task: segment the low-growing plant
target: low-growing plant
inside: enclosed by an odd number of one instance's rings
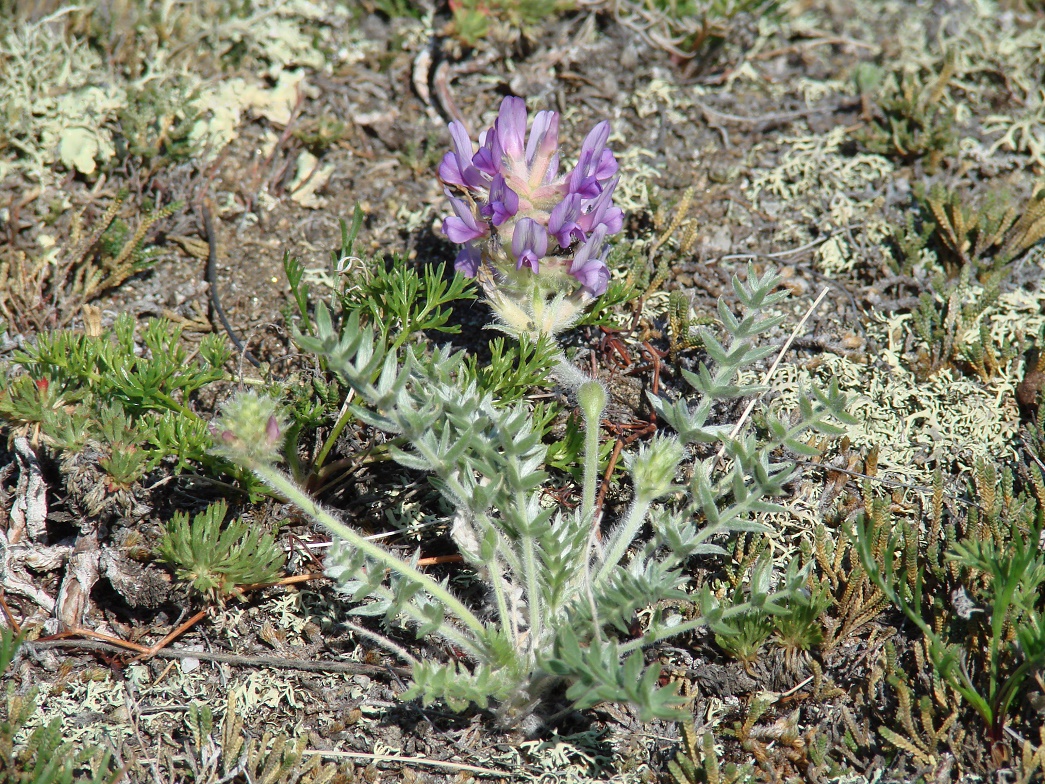
[[[910,274],[916,266],[931,259],[940,266],[929,275],[929,290],[920,293],[912,324],[923,345],[914,362],[917,375],[926,378],[952,365],[986,380],[1002,372],[1019,351],[1021,346],[1008,343],[996,345],[991,335],[990,318],[984,314],[996,301],[1015,261],[1045,236],[1045,189],[1039,187],[1021,210],[1009,198],[991,195],[973,205],[960,194],[938,185],[918,194],[925,216],[920,228],[912,216],[895,235],[894,272]]]
[[[927,678],[932,684],[932,695],[926,694],[917,697],[911,686],[912,678],[899,666],[895,649],[890,643],[886,642],[886,679],[895,696],[897,729],[884,725],[878,728],[879,734],[891,745],[909,754],[916,764],[937,768],[946,753],[957,757],[966,734],[959,722],[961,700],[956,692],[942,683],[939,672],[925,672],[927,639],[914,645],[915,660],[913,668],[918,678]]]
[[[451,312],[447,306],[453,302],[475,298],[467,281],[457,276],[447,279],[441,265],[425,269],[420,273],[397,256],[386,262],[377,258],[360,271],[367,279],[345,287],[340,294],[342,311],[364,313],[366,323],[374,324],[388,336],[392,349],[398,348],[429,329],[453,335],[460,331],[459,325],[449,323]]]
[[[1017,347],[1008,344],[996,349],[990,334],[990,318],[984,314],[997,300],[1001,292],[1000,285],[1005,272],[992,274],[982,289],[974,289],[971,284],[972,267],[965,267],[957,279],[951,280],[938,276],[931,285],[932,291],[923,292],[919,297],[912,321],[915,333],[922,344],[914,358],[914,371],[921,378],[929,378],[945,368],[955,365],[963,366],[984,379],[999,372],[1017,353]],[[980,322],[972,341],[965,341],[964,336]]]
[[[320,115],[319,117],[309,118],[303,121],[300,127],[293,130],[293,136],[297,139],[313,154],[317,157],[350,137],[352,130],[352,125],[332,115]]]
[[[67,326],[80,311],[82,306],[153,265],[157,259],[157,253],[147,245],[148,236],[154,225],[181,209],[183,203],[175,202],[140,215],[133,229],[118,216],[127,194],[122,191],[85,233],[82,213],[74,216],[69,244],[54,259],[44,253],[32,258],[23,251],[13,250],[0,259],[0,314],[12,325],[22,328],[33,327],[34,333]]]
[[[763,646],[773,632],[773,620],[768,614],[757,609],[753,609],[737,616],[730,624],[731,628],[729,633],[715,635],[715,641],[728,655],[742,663],[749,671],[752,664],[757,661]],[[737,594],[733,599],[733,603],[746,604],[746,597]]]
[[[399,18],[411,18],[421,20],[425,14],[422,6],[410,0],[363,0],[363,7],[368,12],[376,11],[392,19]]]
[[[226,377],[223,365],[232,357],[221,335],[205,335],[191,358],[182,340],[182,329],[163,319],[149,320],[139,332],[132,315],[119,315],[108,334],[88,334],[71,329],[40,333],[35,342],[14,353],[7,373],[0,376],[0,421],[12,435],[26,434],[65,457],[74,458],[89,446],[112,487],[126,489],[149,471],[164,463],[176,472],[204,470],[216,477],[228,474],[247,480],[246,492],[257,492],[249,477],[209,451],[213,441],[206,421],[191,409],[191,399],[204,388]]]
[[[475,381],[478,388],[488,392],[501,402],[509,403],[517,401],[536,388],[549,385],[548,379],[558,360],[558,346],[544,335],[534,340],[523,335],[518,342],[508,345],[503,337],[496,338],[489,343],[490,357],[481,363],[475,355],[466,358],[466,374]]]
[[[730,733],[739,741],[741,748],[755,760],[760,768],[777,780],[790,778],[799,770],[808,770],[810,746],[799,725],[799,709],[785,714],[778,714],[773,710],[776,699],[770,692],[752,696],[743,720],[735,722]],[[768,719],[772,723],[761,723]]]
[[[327,283],[341,314],[356,314],[363,325],[373,325],[390,344],[396,347],[420,340],[425,332],[459,333],[460,326],[451,322],[451,304],[474,299],[474,288],[461,277],[447,278],[441,265],[421,272],[398,257],[361,259],[353,254],[365,215],[357,205],[350,223],[342,220],[340,248],[332,252]],[[285,384],[291,416],[286,455],[296,479],[314,493],[321,494],[332,490],[345,466],[344,460],[329,461],[339,438],[353,417],[350,402],[320,357],[320,372],[307,383]],[[300,261],[286,253],[282,262],[292,295],[283,313],[285,320],[304,335],[314,334],[312,290]],[[497,347],[492,347],[495,359],[478,380],[497,385],[509,384],[505,371],[513,361],[545,363],[538,351],[529,360],[510,350],[506,355]],[[323,432],[324,436],[306,457],[306,439]]]
[[[667,763],[667,770],[676,784],[737,784],[756,780],[754,766],[749,763],[739,766],[733,763],[722,763],[716,750],[714,734],[708,730],[700,732],[690,723],[683,722],[679,724],[682,736],[682,746],[674,759]]]
[[[816,529],[813,549],[821,586],[829,586],[833,599],[830,605],[831,612],[826,612],[818,619],[825,633],[820,648],[828,654],[852,635],[861,631],[878,616],[887,605],[887,599],[868,576],[854,545],[855,535],[850,526],[842,524],[831,536],[823,524]],[[872,553],[878,558],[885,541],[883,534],[872,546]],[[811,597],[810,605],[818,601]]]
[[[971,490],[978,503],[960,523],[952,521],[940,532],[938,522],[932,525],[929,546],[921,556],[917,529],[909,523],[897,524],[878,501],[871,503],[867,515],[857,526],[858,547],[865,570],[881,591],[924,635],[929,663],[947,687],[955,690],[981,718],[992,742],[998,744],[1025,682],[1045,661],[1045,607],[1041,585],[1045,584],[1045,558],[1039,544],[1044,515],[1034,492],[1015,492],[1013,474],[1007,468],[999,476],[994,467],[980,459],[974,472]],[[887,535],[886,547],[876,548],[872,543]],[[950,597],[950,601],[929,600],[929,596]],[[940,539],[951,543],[941,554]],[[1042,485],[1039,473],[1035,485]]]
[[[691,304],[688,297],[682,291],[674,291],[669,294],[667,320],[668,318],[669,356],[674,359],[682,352],[701,346],[698,328],[712,326],[714,319],[706,317],[694,317],[691,313]]]
[[[201,782],[242,777],[247,781],[262,781],[271,784],[326,784],[339,774],[337,765],[323,762],[320,756],[306,754],[307,736],[290,737],[266,732],[259,738],[253,737],[244,728],[243,712],[233,692],[230,692],[219,732],[215,732],[213,711],[205,705],[193,703],[189,706],[188,717],[196,759],[201,763],[193,772],[193,781]]]
[[[1045,237],[1045,186],[1039,183],[1029,198],[1018,204],[1011,195],[993,190],[979,200],[973,200],[965,193],[937,183],[928,188],[920,186],[914,190],[919,213],[908,213],[904,224],[895,231],[892,258],[893,272],[910,275],[917,265],[930,258],[941,268],[947,279],[957,278],[965,267],[973,267],[972,273],[984,284]]]
[[[877,111],[869,112],[869,122],[857,138],[869,152],[896,157],[907,164],[924,157],[928,171],[935,171],[946,156],[956,152],[958,138],[954,120],[954,110],[944,102],[955,70],[953,57],[944,61],[941,72],[927,77],[911,72],[900,73],[893,71],[885,73],[878,67],[866,64],[855,71],[855,83],[861,95],[867,97],[866,107],[873,101]]]
[[[570,0],[449,0],[452,13],[452,32],[465,45],[473,47],[493,33],[499,39],[514,43],[519,39],[531,37],[531,28],[556,13],[571,9],[576,4]]]
[[[821,620],[824,613],[836,603],[831,593],[829,581],[825,578],[811,577],[811,585],[807,588],[808,594],[793,602],[789,602],[786,611],[772,617],[775,642],[788,653],[806,652],[821,645],[825,638]]]
[[[784,601],[771,615],[761,612],[752,612],[739,617],[732,625],[737,633],[733,635],[715,634],[716,644],[731,657],[741,662],[749,672],[768,642],[783,650],[789,661],[809,660],[805,653],[822,647],[829,639],[825,634],[825,626],[836,630],[841,624],[836,612],[830,612],[838,603],[835,597],[836,585],[827,577],[817,573],[818,566],[808,546],[804,546],[802,557],[798,560],[803,571],[809,575],[807,583],[802,589],[800,595]],[[726,576],[733,589],[733,601],[742,600],[741,588],[750,569],[767,551],[769,542],[766,536],[747,547],[743,547],[744,537],[739,537],[733,552],[733,560],[740,563],[725,567]],[[844,596],[847,600],[853,598],[847,591]]]
[[[156,548],[158,557],[173,566],[177,577],[190,583],[192,588],[213,601],[222,601],[239,593],[238,586],[270,583],[278,579],[286,562],[286,555],[270,534],[261,532],[238,517],[225,524],[228,508],[224,501],[218,501],[191,518],[182,511],[174,514]]]
[[[674,688],[659,686],[659,667],[646,665],[642,649],[707,625],[721,636],[737,633],[729,621],[752,611],[775,613],[799,597],[805,577],[796,566],[775,576],[769,558],[760,559],[751,571],[746,600],[724,607],[707,588],[690,594],[685,566],[692,557],[725,553],[716,540],[732,531],[765,531],[755,515],[778,508],[771,500],[794,475],[795,466],[776,457],[781,448],[806,455],[816,451],[802,440],[809,432],[839,433],[833,420],[845,417],[846,399],[836,389],[804,395],[793,419],[766,413],[762,440],[749,424],[732,434],[728,425],[708,424],[715,404],[760,394],[762,387],[740,381],[738,374],[774,350],[756,345],[758,338],[783,320],[766,312],[784,297],[772,272],[759,277],[751,267],[733,286],[744,311],[737,317],[720,301],[719,311],[725,344],[707,330],[702,338],[713,365],[683,373],[699,400],[650,400],[656,412],[678,435],[659,434],[626,458],[634,499],[617,524],[604,529],[596,505],[600,420],[608,398],[605,388],[559,355],[554,378],[575,395],[583,418],[584,446],[579,503],[570,507],[547,504],[546,446],[526,404],[498,401],[469,375],[464,353],[402,343],[357,309],[345,312],[339,325],[320,302],[309,333],[295,336],[301,348],[314,353],[354,391],[353,416],[397,439],[388,449],[398,464],[433,474],[433,483],[454,511],[447,521],[464,562],[488,594],[470,603],[418,566],[419,553],[406,557],[378,545],[328,512],[274,465],[279,418],[275,405],[229,408],[217,426],[222,454],[236,461],[335,534],[327,568],[337,584],[357,605],[355,612],[382,617],[387,628],[410,626],[419,637],[435,634],[461,655],[447,662],[416,658],[389,640],[388,647],[411,663],[413,682],[407,696],[442,701],[453,709],[494,704],[503,722],[527,724],[556,684],[565,683],[565,697],[578,709],[606,701],[630,701],[644,718],[679,716],[681,701]],[[478,152],[454,123],[454,149],[439,168],[443,181],[464,191],[443,226],[450,239],[463,245],[457,270],[478,277],[504,332],[550,338],[576,321],[588,302],[608,288],[605,237],[621,228],[621,211],[611,205],[616,162],[605,146],[609,126],[601,124],[587,137],[577,166],[567,175],[556,177],[557,114],[538,114],[524,156],[525,108],[518,99],[505,99],[498,122]],[[675,484],[682,459],[693,444],[721,444],[722,456],[695,461],[687,486]],[[639,635],[629,635],[636,611],[652,606],[652,614]],[[694,603],[695,616],[684,619],[671,608],[680,600]]]
[[[117,155],[121,158],[134,157],[140,159],[151,172],[168,163],[181,163],[200,153],[201,141],[192,137],[192,131],[203,112],[194,103],[199,96],[178,82],[159,85],[154,83],[128,91],[127,104],[117,113],[121,132],[117,137]]]
[[[742,20],[752,21],[779,13],[780,0],[594,0],[584,0],[585,5],[607,6],[618,21],[634,31],[650,45],[660,48],[685,61],[697,58],[706,62],[715,56]]]
[[[184,725],[186,737],[179,755],[163,754],[157,759],[130,759],[133,781],[150,777],[196,784],[213,784],[224,781],[263,782],[267,784],[326,784],[332,781],[354,781],[351,762],[343,766],[323,762],[322,755],[307,752],[308,738],[303,734],[284,734],[267,730],[259,736],[244,727],[244,707],[233,688],[222,710],[216,710],[206,703],[193,700],[186,706]]]
[[[410,624],[420,636],[437,633],[466,654],[472,665],[412,660],[414,681],[410,694],[429,702],[438,698],[455,708],[498,701],[505,719],[524,717],[559,678],[571,683],[567,695],[580,708],[605,700],[633,701],[645,717],[677,715],[677,697],[657,685],[657,669],[644,666],[641,648],[707,624],[724,636],[737,633],[729,619],[756,610],[778,612],[799,596],[803,580],[797,571],[779,577],[780,592],[772,593],[770,560],[762,559],[753,570],[748,600],[724,609],[708,591],[690,596],[681,567],[692,555],[722,553],[711,538],[735,530],[763,530],[751,514],[775,508],[768,498],[781,492],[793,469],[768,458],[781,444],[802,448],[798,435],[811,428],[831,430],[827,417],[844,415],[844,400],[836,393],[807,404],[797,424],[789,426],[774,418],[771,441],[758,445],[752,433],[731,440],[722,427],[705,424],[713,401],[757,392],[757,388],[734,384],[737,370],[765,354],[747,342],[775,320],[750,314],[729,324],[734,342],[720,350],[726,366],[690,375],[707,399],[694,409],[684,402],[657,404],[680,438],[659,437],[628,460],[636,497],[625,519],[602,541],[594,512],[597,423],[606,396],[597,382],[585,382],[578,392],[585,418],[586,442],[582,503],[573,511],[542,507],[544,447],[524,405],[502,406],[462,378],[463,356],[443,349],[430,356],[413,347],[401,355],[388,351],[371,328],[360,328],[355,318],[338,331],[322,306],[316,314],[317,337],[298,337],[301,345],[322,355],[368,407],[353,406],[357,417],[402,438],[406,447],[393,449],[395,460],[410,468],[432,471],[445,498],[458,509],[452,520],[453,536],[466,561],[490,586],[493,616],[469,606],[414,564],[372,543],[321,508],[270,463],[249,454],[248,445],[263,441],[266,418],[259,416],[252,427],[223,420],[224,451],[332,531],[339,540],[330,557],[331,571],[341,588],[362,605],[357,612],[382,615],[388,624]],[[674,477],[685,443],[724,442],[730,466],[718,471],[713,458],[696,464],[688,502],[658,508],[653,501],[675,492]],[[700,617],[684,622],[658,610],[639,640],[618,641],[637,609],[663,601],[688,598],[699,606]],[[755,279],[752,289],[737,281],[737,292],[752,306],[764,303],[776,278]],[[635,537],[649,519],[655,533],[627,557]]]
[[[919,194],[919,201],[931,215],[937,256],[948,276],[954,278],[965,266],[972,266],[976,275],[982,282],[993,273],[997,273],[1045,237],[1045,185],[1039,184],[1034,193],[1023,204],[1016,204],[1011,196],[992,192],[974,204],[963,194],[936,184]]]

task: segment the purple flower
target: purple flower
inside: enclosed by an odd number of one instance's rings
[[[619,208],[612,205],[612,195],[619,178],[613,178],[594,199],[583,205],[580,216],[577,220],[579,227],[585,234],[593,231],[599,225],[605,226],[608,234],[616,234],[621,230],[623,222],[623,213]]]
[[[548,227],[549,233],[555,236],[560,248],[566,249],[576,240],[584,241],[586,235],[585,231],[577,221],[581,216],[581,197],[577,194],[570,194],[561,202],[553,208],[549,216]]]
[[[518,97],[508,96],[503,99],[493,127],[481,133],[479,137],[479,149],[472,159],[473,164],[482,172],[492,177],[499,173],[508,174],[512,171],[511,162],[515,160],[521,160],[526,126],[526,115],[525,102]]]
[[[537,190],[555,182],[558,175],[558,113],[549,111],[537,112],[527,138],[525,102],[521,98],[510,96],[503,98],[494,126],[479,136],[479,150],[472,156],[471,163],[476,172],[494,177],[501,173],[515,192],[529,201],[533,199]],[[457,173],[450,169],[450,177]]]
[[[526,149],[526,166],[529,172],[528,182],[534,187],[549,183],[558,176],[558,128],[559,116],[557,112],[542,111],[537,113],[530,131]]]
[[[488,234],[488,227],[484,224],[480,224],[467,204],[461,199],[455,198],[449,191],[444,190],[450,201],[456,217],[451,216],[444,219],[442,228],[445,235],[453,242],[459,244],[466,243]]]
[[[585,137],[575,168],[561,173],[558,140],[560,115],[552,111],[538,111],[529,123],[524,99],[509,95],[502,100],[494,124],[479,135],[476,147],[461,122],[450,123],[451,147],[438,168],[454,213],[443,220],[443,233],[460,247],[454,267],[463,274],[475,277],[483,265],[500,272],[496,286],[507,296],[541,296],[566,289],[577,308],[587,297],[573,297],[581,288],[595,296],[605,291],[609,278],[606,237],[622,230],[623,212],[612,203],[617,181],[618,164],[608,146],[610,123],[600,121]],[[525,278],[538,273],[547,285],[531,286]],[[553,255],[548,256],[550,237],[558,243]],[[573,323],[567,317],[551,319],[559,324]]]
[[[475,277],[477,273],[482,260],[482,254],[480,249],[475,243],[465,243],[455,259],[454,265],[455,269],[468,277]]]
[[[539,272],[539,260],[547,253],[548,243],[547,231],[543,227],[531,218],[523,218],[517,222],[514,231],[511,246],[513,254],[516,260],[516,269],[520,269],[524,266],[529,266],[534,273]]]
[[[496,135],[495,128],[490,128],[480,133],[479,138],[479,148],[472,159],[473,164],[481,171],[491,177],[498,173],[500,164],[500,159],[495,155],[494,146]]]
[[[595,198],[602,190],[602,185],[617,172],[618,166],[614,156],[605,147],[609,134],[609,123],[603,120],[589,132],[582,146],[577,165],[567,179],[568,192],[580,194],[584,198]]]
[[[266,441],[269,446],[277,445],[282,435],[279,421],[275,415],[270,415],[267,422],[266,429]]]
[[[519,97],[508,96],[503,99],[494,127],[495,137],[495,145],[499,146],[501,155],[514,160],[521,160],[523,155],[527,120],[525,101]]]
[[[486,181],[482,174],[472,163],[473,156],[472,145],[465,128],[461,123],[455,121],[448,124],[452,141],[453,151],[446,153],[439,167],[438,172],[440,179],[447,184],[456,185],[475,190],[482,188]]]
[[[594,296],[602,295],[608,286],[609,276],[609,270],[605,260],[605,256],[607,249],[604,243],[606,235],[606,225],[600,225],[577,251],[571,264],[569,272],[574,277]]]
[[[502,174],[494,175],[489,191],[489,202],[479,210],[483,216],[490,218],[494,226],[499,226],[517,214],[519,206],[519,197],[512,189],[508,187]]]

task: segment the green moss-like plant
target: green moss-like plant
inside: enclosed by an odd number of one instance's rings
[[[182,336],[182,329],[163,319],[150,320],[139,330],[132,315],[120,315],[107,335],[89,335],[72,329],[40,333],[34,343],[15,353],[5,375],[0,373],[0,424],[9,435],[27,434],[64,458],[71,458],[88,449],[113,486],[128,488],[148,472],[164,464],[176,473],[203,470],[215,477],[230,475],[247,480],[246,492],[253,492],[249,477],[208,452],[213,440],[206,421],[192,410],[192,400],[202,389],[225,378],[224,364],[232,357],[222,335],[205,335],[191,358]]]
[[[1025,683],[1045,661],[1045,558],[1039,545],[1044,515],[1034,492],[1016,491],[1013,473],[1007,469],[999,473],[989,462],[977,460],[970,491],[977,502],[960,521],[951,523],[944,539],[950,543],[943,554],[923,553],[917,529],[908,523],[897,524],[880,501],[872,502],[856,530],[861,563],[878,588],[923,634],[929,664],[948,688],[955,690],[980,718],[993,744],[1003,743],[1004,729],[1019,708],[1018,698]],[[879,549],[873,544],[887,531],[888,545]],[[1027,469],[1036,475],[1035,489],[1043,483],[1037,467]],[[929,602],[929,595],[941,598]]]
[[[191,583],[192,588],[213,601],[221,601],[238,594],[238,586],[270,583],[278,579],[286,562],[286,556],[270,534],[261,532],[238,518],[224,524],[228,509],[224,501],[219,501],[191,518],[180,511],[172,517],[156,549],[160,558],[173,566],[178,577]]]

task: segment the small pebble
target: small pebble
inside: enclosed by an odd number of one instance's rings
[[[200,660],[193,657],[188,657],[180,660],[180,664],[181,670],[184,674],[188,674],[198,669],[200,665]]]

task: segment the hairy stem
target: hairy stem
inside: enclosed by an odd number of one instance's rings
[[[595,584],[602,584],[622,560],[629,546],[634,539],[644,521],[652,500],[641,496],[636,496],[625,519],[614,530],[611,534],[609,543],[601,564],[595,578]]]
[[[494,592],[500,624],[503,632],[510,639],[515,639],[517,635],[517,626],[514,620],[514,616],[510,613],[504,588],[504,570],[501,565],[499,557],[495,556],[486,566],[489,572],[489,580]],[[454,498],[462,500],[460,507],[472,515],[475,520],[483,523],[484,530],[495,527],[486,514],[485,510],[470,508],[468,504],[464,499],[468,499],[472,496],[462,484],[455,472],[449,472],[438,474],[446,483]],[[497,547],[496,553],[505,553],[505,548]],[[512,564],[508,564],[508,568],[512,568]]]
[[[599,441],[599,421],[590,422],[585,416],[585,437],[582,512],[584,520],[594,520],[598,473]]]
[[[543,604],[538,581],[538,562],[536,556],[534,536],[528,531],[521,536],[521,546],[522,562],[526,585],[530,627],[530,640],[532,645],[538,646],[543,631],[541,614],[543,610]],[[528,508],[525,492],[515,491],[515,502],[521,516],[525,519]]]
[[[311,498],[282,472],[270,465],[255,464],[250,467],[260,479],[292,502],[308,515],[344,540],[387,568],[418,584],[436,600],[441,603],[481,640],[485,637],[486,629],[482,621],[449,591],[432,578],[373,543],[357,532],[339,521]]]
[[[606,391],[600,382],[589,379],[578,387],[578,399],[584,418],[585,435],[584,460],[584,472],[582,494],[582,509],[583,519],[594,525],[595,507],[598,474],[599,436],[600,420],[607,401]]]

